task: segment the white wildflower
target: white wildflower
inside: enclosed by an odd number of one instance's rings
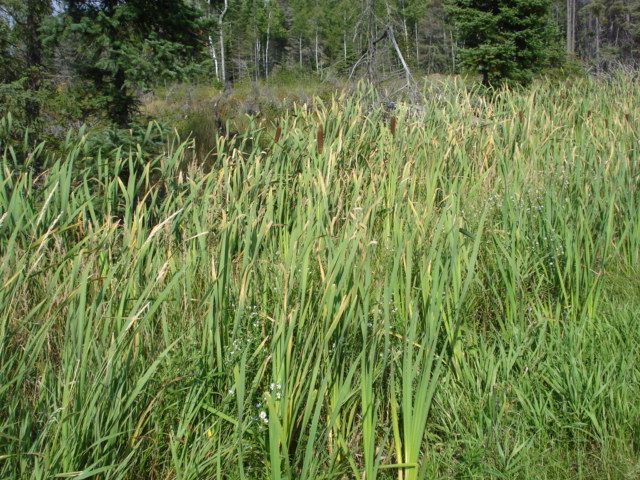
[[[268,424],[268,419],[267,414],[265,411],[261,411],[259,414],[259,418],[264,424]]]

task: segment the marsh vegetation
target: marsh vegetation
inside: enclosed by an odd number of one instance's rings
[[[73,135],[62,146],[20,149],[8,118],[1,122],[0,209],[0,468],[1,478],[312,479],[538,478],[631,479],[640,476],[640,329],[640,192],[640,87],[636,79],[621,75],[606,81],[579,79],[561,83],[538,81],[527,91],[503,89],[487,95],[451,80],[427,84],[422,112],[398,103],[391,119],[388,111],[367,108],[366,92],[295,106],[281,118],[277,134],[253,118],[238,135],[216,135],[213,152],[204,163],[193,141],[166,137],[147,152],[142,146],[94,149],[91,134]]]

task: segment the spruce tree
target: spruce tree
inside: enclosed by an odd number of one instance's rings
[[[515,84],[528,84],[535,74],[547,67],[557,45],[557,40],[549,17],[551,0],[448,0],[448,11],[455,23],[460,47],[460,64],[463,69],[481,75],[484,85]]]
[[[66,0],[66,15],[58,17],[58,38],[73,54],[69,59],[72,68],[79,79],[84,82],[86,88],[92,87],[93,108],[97,112],[103,110],[114,123],[126,127],[135,108],[137,91],[153,82],[179,79],[180,68],[185,66],[204,43],[200,37],[197,11],[181,0]]]
[[[40,108],[38,93],[42,85],[44,74],[44,57],[42,35],[42,27],[46,19],[52,12],[51,0],[0,0],[0,82],[4,83],[19,82],[25,98],[24,112],[27,123],[32,124],[38,119]]]

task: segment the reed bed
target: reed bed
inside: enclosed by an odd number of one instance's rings
[[[489,97],[452,81],[425,85],[426,106],[421,112],[399,105],[393,116],[368,108],[365,94],[336,97],[331,103],[297,107],[280,121],[276,138],[255,120],[241,137],[219,137],[209,160],[201,162],[192,142],[168,144],[162,154],[123,149],[92,155],[86,136],[69,141],[60,155],[41,145],[23,160],[9,144],[2,145],[0,176],[0,478],[219,479],[633,478],[640,476],[640,276],[640,85],[629,77],[604,81],[540,82],[525,92],[503,90]],[[3,120],[0,130],[11,130],[10,119]]]

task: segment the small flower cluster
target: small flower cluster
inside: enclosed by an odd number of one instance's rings
[[[269,388],[271,393],[276,400],[281,400],[282,396],[282,388],[280,384],[281,383],[271,383]]]
[[[384,313],[383,304],[382,302],[378,302],[375,307],[373,307],[370,313],[373,316],[382,316]],[[391,308],[389,310],[391,315],[394,315],[398,313],[398,309],[397,308],[393,302],[389,304]],[[369,327],[373,326],[371,321],[370,323],[369,321]]]
[[[262,410],[259,414],[258,417],[261,422],[265,424],[268,424],[268,416],[266,412],[266,411]]]
[[[540,238],[536,238],[533,242],[536,248],[546,251],[546,262],[549,266],[553,266],[555,262],[564,258],[565,252],[561,237],[553,231],[549,235],[544,235]]]
[[[537,204],[533,205],[529,205],[526,210],[527,214],[538,212],[538,213],[543,211],[544,209],[544,205],[542,204]]]
[[[267,411],[263,407],[263,403],[258,401],[255,405],[258,412],[256,417],[253,418],[258,422],[260,426],[264,425],[268,425],[269,421],[268,415]],[[276,400],[280,400],[283,398],[282,387],[280,383],[271,382],[269,386],[269,390],[270,394]],[[267,394],[265,392],[265,397]]]
[[[252,418],[258,423],[260,427],[269,423],[268,415],[266,411],[263,407],[262,402],[256,402],[255,406],[258,412],[256,416]]]
[[[252,324],[254,328],[259,328],[261,325],[259,317],[258,307],[257,305],[253,305],[250,309],[249,317],[252,321]]]
[[[241,343],[238,339],[234,339],[232,343],[231,348],[229,351],[229,355],[231,356],[235,356],[235,355],[240,353],[241,351]]]

